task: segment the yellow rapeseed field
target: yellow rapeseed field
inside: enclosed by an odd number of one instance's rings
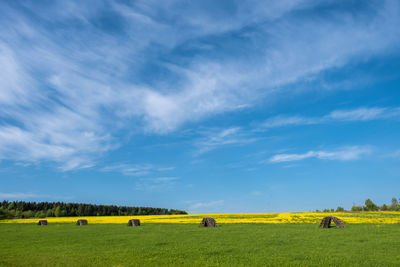
[[[301,212],[297,213],[259,213],[227,214],[207,214],[185,215],[157,215],[135,216],[98,216],[76,217],[57,217],[45,218],[50,223],[73,223],[80,219],[87,219],[89,224],[106,223],[127,223],[130,218],[140,219],[141,223],[186,223],[198,224],[203,217],[212,217],[216,219],[217,223],[221,224],[230,223],[268,223],[272,224],[299,223],[319,223],[323,217],[331,215],[342,219],[345,223],[352,224],[368,223],[373,224],[391,224],[400,223],[400,212],[336,212],[332,213],[310,212]],[[37,218],[33,219],[16,219],[0,221],[0,223],[35,223],[39,220]]]

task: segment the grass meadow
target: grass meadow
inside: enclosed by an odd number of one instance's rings
[[[124,224],[92,224],[85,226],[77,226],[72,223],[51,223],[47,226],[38,226],[34,224],[8,223],[0,225],[0,266],[323,266],[400,266],[400,224],[352,224],[344,228],[319,229],[318,224],[281,224],[255,223],[221,224],[216,228],[202,228],[195,224],[148,223],[138,227],[129,227]]]

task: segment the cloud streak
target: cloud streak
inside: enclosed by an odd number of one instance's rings
[[[70,200],[75,198],[72,196],[52,195],[42,194],[38,194],[27,192],[18,192],[8,193],[0,192],[0,199],[7,200],[14,200],[37,199],[41,199],[43,202],[43,199],[50,199],[59,201],[62,200]]]
[[[367,147],[353,146],[346,147],[333,151],[326,151],[322,150],[316,151],[312,150],[302,154],[278,154],[271,157],[268,161],[271,163],[279,163],[286,162],[299,161],[312,158],[323,160],[331,160],[348,161],[360,159],[363,156],[367,155],[371,153],[371,149]]]
[[[275,128],[287,126],[292,126],[311,125],[328,123],[337,122],[362,122],[375,120],[392,119],[400,119],[400,108],[396,107],[397,108],[367,107],[361,107],[361,108],[342,110],[335,110],[324,116],[320,117],[316,117],[292,116],[288,116],[280,115],[269,119],[262,124],[262,128]]]
[[[205,137],[203,137],[197,140],[195,146],[199,148],[196,152],[196,155],[200,155],[218,148],[223,146],[234,145],[240,145],[252,143],[258,140],[257,139],[249,136],[239,127],[228,127],[230,128],[214,130],[205,133]]]
[[[208,208],[218,206],[220,206],[224,204],[224,201],[222,200],[217,200],[219,201],[204,202],[200,202],[193,204],[188,207],[189,210],[195,210],[204,208]]]
[[[4,200],[13,199],[28,199],[37,198],[41,196],[31,193],[0,193],[0,199],[6,199]]]
[[[163,191],[171,189],[174,187],[176,183],[179,179],[178,177],[156,177],[158,178],[153,178],[141,179],[136,183],[135,188],[136,190],[143,191],[158,191],[162,190]]]
[[[123,163],[125,164],[116,164],[103,167],[101,170],[105,172],[119,172],[127,176],[145,176],[156,173],[165,172],[171,171],[174,170],[174,167],[158,167],[151,164],[127,164]]]

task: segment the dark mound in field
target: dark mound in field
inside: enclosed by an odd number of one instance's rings
[[[344,228],[345,226],[344,222],[338,218],[333,216],[328,216],[324,218],[323,218],[320,224],[320,228],[330,228],[332,219],[334,223],[335,223],[336,227],[340,228]]]
[[[47,220],[39,220],[38,225],[48,225],[48,224]]]
[[[88,221],[83,219],[81,219],[77,221],[76,224],[77,225],[81,226],[82,225],[88,225]]]
[[[203,218],[201,224],[201,226],[206,227],[215,227],[217,226],[216,223],[215,219],[213,218]]]
[[[138,219],[132,219],[128,221],[128,226],[140,226],[140,220]]]

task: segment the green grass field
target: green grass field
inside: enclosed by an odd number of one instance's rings
[[[47,226],[40,226],[29,224],[0,224],[0,266],[199,266],[328,266],[400,266],[400,225],[375,225],[371,224],[351,225],[343,229],[336,228],[320,229],[314,224],[228,224],[215,228],[202,228],[193,224],[147,224],[135,228],[120,224],[94,224],[86,226],[77,226],[73,224],[51,224]]]

